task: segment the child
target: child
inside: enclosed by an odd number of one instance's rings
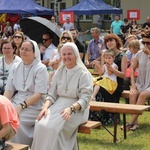
[[[94,91],[92,95],[91,100],[95,100],[95,98],[100,88],[101,87],[102,87],[107,90],[110,94],[113,94],[117,87],[117,76],[110,71],[109,72],[109,67],[112,67],[116,69],[117,70],[118,70],[118,66],[114,63],[115,56],[113,52],[114,51],[108,50],[107,50],[103,53],[102,57],[103,56],[104,61],[104,65],[101,67],[97,61],[94,61],[94,63],[96,67],[99,71],[99,73],[103,76],[96,78],[95,77],[96,81],[94,81]]]
[[[60,43],[58,46],[58,48],[55,52],[54,50],[52,62],[51,60],[48,65],[49,67],[50,65],[53,69],[54,70],[49,73],[50,74],[50,78],[49,82],[50,82],[55,72],[59,66],[61,62],[60,53],[61,55],[61,49],[63,45],[63,43]]]
[[[0,96],[0,140],[1,142],[4,138],[7,142],[7,140],[11,139],[11,137],[15,135],[19,126],[19,119],[15,110],[15,109],[10,101],[10,100],[5,97],[1,95]]]
[[[40,55],[41,59],[42,61],[43,59],[43,55],[45,52],[46,48],[44,44],[42,43],[38,43],[39,51],[40,49],[40,53],[41,57]]]

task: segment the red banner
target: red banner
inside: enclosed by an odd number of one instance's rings
[[[59,16],[60,15],[59,17],[61,19],[59,20],[61,24],[62,23],[66,22],[66,18],[69,17],[70,17],[70,22],[72,22],[73,24],[74,20],[74,12],[60,12]]]
[[[140,10],[127,10],[127,16],[128,20],[140,20]]]
[[[18,21],[19,19],[20,21],[20,15],[18,14],[7,14],[6,17],[6,21],[8,21],[14,23]]]

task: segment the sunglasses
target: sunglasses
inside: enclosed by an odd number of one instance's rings
[[[18,39],[23,37],[19,36],[14,36],[14,38],[18,38]]]
[[[150,45],[150,42],[143,41],[141,42],[143,45],[147,44],[145,45]]]
[[[46,39],[41,39],[44,41],[48,41],[50,38]]]
[[[70,39],[72,38],[68,37],[63,36],[61,39],[63,40],[67,39],[68,40],[72,40]]]

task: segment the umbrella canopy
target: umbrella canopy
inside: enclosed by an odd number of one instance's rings
[[[18,14],[27,14],[42,15],[52,15],[54,14],[54,10],[43,7],[35,2],[34,0],[0,0],[0,13]]]
[[[61,34],[61,32],[57,26],[48,20],[44,18],[40,17],[28,17],[20,20],[20,25],[24,34],[28,36],[33,40],[34,40],[38,43],[41,43],[42,41],[42,37],[43,33],[48,32],[46,31],[50,31],[53,35],[53,43],[56,47],[59,43],[59,38]]]
[[[90,15],[105,14],[120,14],[122,13],[122,9],[114,7],[105,3],[103,0],[81,0],[78,4],[73,6],[74,7],[71,7],[61,10],[63,12],[74,12],[74,14],[79,15]]]

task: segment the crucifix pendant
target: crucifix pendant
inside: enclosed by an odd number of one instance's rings
[[[22,84],[23,88],[24,90],[26,85],[25,83],[24,83]]]

